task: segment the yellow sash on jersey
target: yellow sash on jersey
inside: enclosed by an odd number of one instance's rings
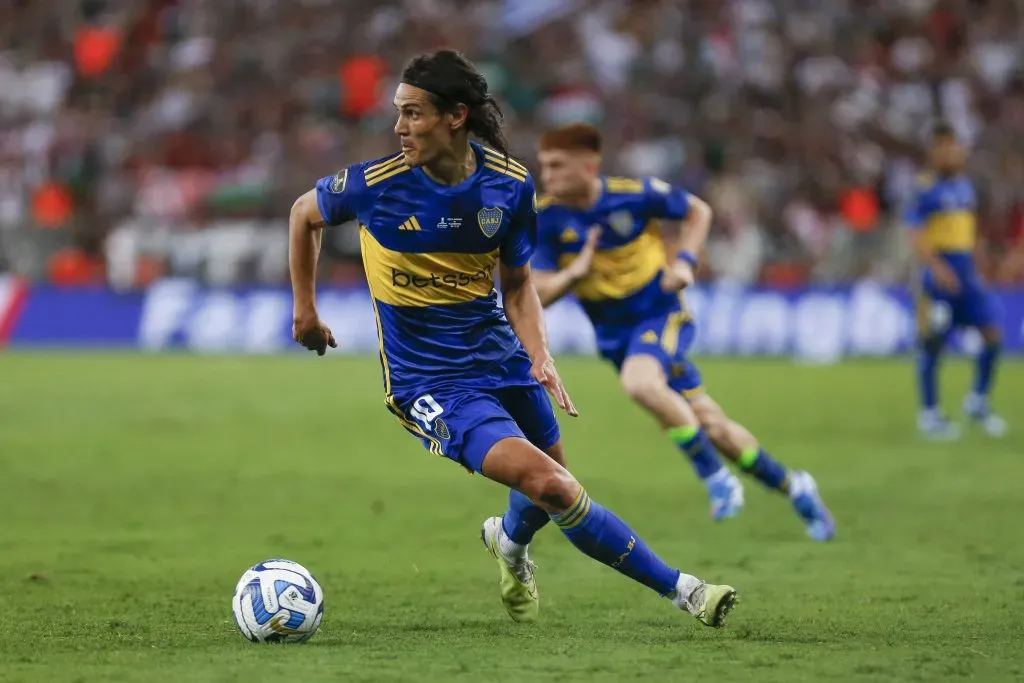
[[[935,250],[939,252],[968,252],[973,251],[975,244],[976,219],[973,212],[965,210],[953,210],[936,212],[929,216],[925,222],[924,233],[927,243]]]
[[[582,300],[593,301],[625,298],[648,284],[666,265],[664,246],[656,224],[652,221],[637,238],[626,244],[612,249],[600,250],[595,253],[591,270],[573,289],[574,294]],[[559,269],[564,268],[577,258],[577,253],[562,253],[559,258]]]
[[[429,253],[398,252],[382,246],[365,227],[360,228],[360,239],[363,262],[371,294],[375,299],[388,305],[420,307],[461,303],[488,296],[494,286],[493,271],[497,261],[498,249],[481,254],[447,252]]]

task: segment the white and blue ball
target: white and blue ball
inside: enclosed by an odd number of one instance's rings
[[[300,564],[285,559],[271,559],[257,564],[245,572],[237,584],[232,602],[233,616],[241,634],[254,643],[289,642],[302,642],[309,639],[318,629],[324,612],[324,598],[322,589],[311,573]]]

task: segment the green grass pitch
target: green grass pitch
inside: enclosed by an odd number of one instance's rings
[[[999,443],[970,432],[960,444],[929,445],[916,440],[910,362],[853,362],[832,367],[805,367],[782,361],[706,361],[703,368],[712,393],[783,461],[814,471],[839,523],[838,540],[823,546],[807,540],[786,502],[749,483],[743,516],[717,526],[708,518],[705,495],[681,457],[620,391],[610,371],[596,361],[565,358],[559,364],[582,417],[562,422],[571,467],[595,498],[624,517],[671,563],[713,581],[727,581],[740,588],[742,601],[725,630],[712,632],[647,591],[575,552],[552,527],[534,543],[542,601],[541,622],[530,626],[512,624],[499,605],[496,568],[477,538],[480,521],[504,509],[503,489],[426,453],[385,411],[376,359],[302,356],[248,358],[122,355],[0,355],[0,495],[6,507],[0,527],[0,634],[0,681],[63,683],[101,681],[696,681],[1011,681],[1024,675],[1024,365],[1008,363],[1000,377],[996,401],[1017,431]],[[326,614],[321,631],[305,646],[253,646],[238,635],[230,617],[231,589],[246,567],[269,556],[295,559],[314,571],[326,592]],[[970,365],[951,361],[944,378],[946,404],[954,408],[969,381]]]

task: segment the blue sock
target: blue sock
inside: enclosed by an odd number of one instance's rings
[[[548,513],[536,505],[525,495],[515,490],[510,490],[508,509],[502,518],[502,526],[509,539],[518,544],[525,545],[530,543],[535,533],[545,526],[550,520]]]
[[[704,481],[720,471],[724,466],[713,446],[703,430],[696,426],[680,426],[666,430],[669,436],[679,449],[687,455],[697,475]]]
[[[920,398],[922,408],[929,410],[934,409],[938,405],[937,372],[939,356],[937,352],[926,348],[919,348],[917,356],[917,375]]]
[[[1000,354],[1001,350],[1001,346],[998,342],[994,344],[986,344],[976,360],[976,367],[974,385],[974,393],[979,396],[985,397],[989,394]]]
[[[585,554],[664,596],[674,592],[681,572],[670,567],[654,554],[637,534],[611,512],[590,499],[589,495],[582,489],[573,504],[563,512],[551,517],[571,543]]]
[[[787,490],[788,478],[787,468],[774,459],[761,448],[749,448],[742,452],[737,462],[741,469],[755,478],[770,489]]]

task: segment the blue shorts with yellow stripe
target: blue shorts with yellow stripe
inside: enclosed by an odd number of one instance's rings
[[[489,389],[446,384],[427,389],[409,401],[392,400],[388,406],[408,431],[419,438],[430,453],[451,459],[473,472],[480,472],[485,458],[493,446],[505,438],[524,438],[543,451],[558,443],[561,436],[547,392],[539,383],[525,384]]]
[[[696,335],[696,327],[687,311],[675,311],[668,314],[649,319],[638,325],[619,329],[610,334],[608,329],[599,330],[598,342],[601,355],[620,369],[627,358],[637,355],[648,355],[657,359],[662,366],[671,388],[689,398],[703,392],[702,379],[698,368],[687,357]]]

